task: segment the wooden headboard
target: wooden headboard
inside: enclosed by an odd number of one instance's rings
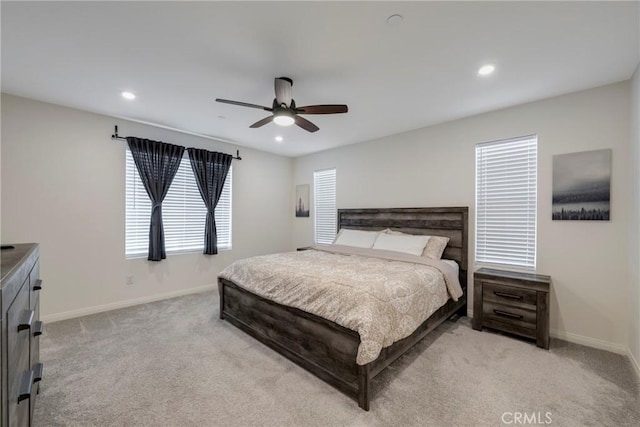
[[[377,231],[388,228],[408,234],[446,236],[450,238],[442,258],[454,260],[459,264],[461,284],[466,288],[468,264],[468,207],[427,207],[425,208],[379,208],[357,209],[338,209],[338,231],[342,228]]]

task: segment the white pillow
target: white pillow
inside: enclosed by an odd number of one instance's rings
[[[380,249],[406,253],[420,256],[422,253],[429,240],[429,236],[397,234],[380,233],[373,246],[373,249]]]
[[[344,229],[341,229],[339,233],[333,243],[335,244],[342,245],[365,248],[371,248],[376,240],[376,239],[380,233],[377,231],[368,231]]]
[[[441,259],[444,251],[450,239],[448,237],[438,236],[428,236],[429,240],[422,254],[423,257],[425,257],[437,260]],[[380,232],[382,233],[394,235],[408,235],[408,234],[392,230],[388,228]]]

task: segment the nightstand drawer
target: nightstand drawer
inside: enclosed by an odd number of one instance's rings
[[[506,286],[488,282],[483,282],[483,299],[486,301],[509,305],[515,307],[535,309],[537,302],[537,292],[533,290],[524,289],[510,286]]]
[[[484,300],[483,309],[483,319],[511,324],[530,329],[535,330],[537,324],[536,322],[537,318],[536,311],[530,310],[492,302]]]

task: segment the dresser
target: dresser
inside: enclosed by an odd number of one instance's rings
[[[472,325],[474,329],[479,330],[486,327],[521,336],[535,340],[538,347],[549,349],[549,294],[551,283],[550,276],[528,273],[513,272],[486,268],[481,268],[474,273],[474,311]]]
[[[43,324],[39,319],[39,295],[42,288],[42,282],[39,277],[39,244],[14,244],[12,249],[2,249],[1,254],[1,286],[0,303],[1,309],[0,374],[1,381],[0,394],[0,403],[1,413],[0,426],[28,426],[32,424],[33,409],[43,374],[43,366],[39,358],[39,337],[43,331]]]

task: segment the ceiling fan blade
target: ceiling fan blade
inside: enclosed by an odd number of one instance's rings
[[[257,122],[251,125],[250,128],[258,128],[265,125],[269,123],[273,120],[273,116],[269,116],[265,118],[260,120]]]
[[[310,132],[315,132],[319,130],[319,128],[314,124],[306,119],[303,118],[297,115],[295,117],[295,124],[304,129]]]
[[[273,109],[268,107],[247,103],[242,102],[223,99],[217,99],[215,101],[228,104],[241,106],[260,109],[267,111],[273,111]]]
[[[305,106],[296,108],[296,112],[300,114],[327,114],[344,113],[348,112],[348,105],[312,105],[310,106]]]
[[[279,78],[275,78],[275,89],[276,99],[279,106],[285,104],[287,108],[290,107],[292,99],[292,80],[286,77],[281,77]]]

